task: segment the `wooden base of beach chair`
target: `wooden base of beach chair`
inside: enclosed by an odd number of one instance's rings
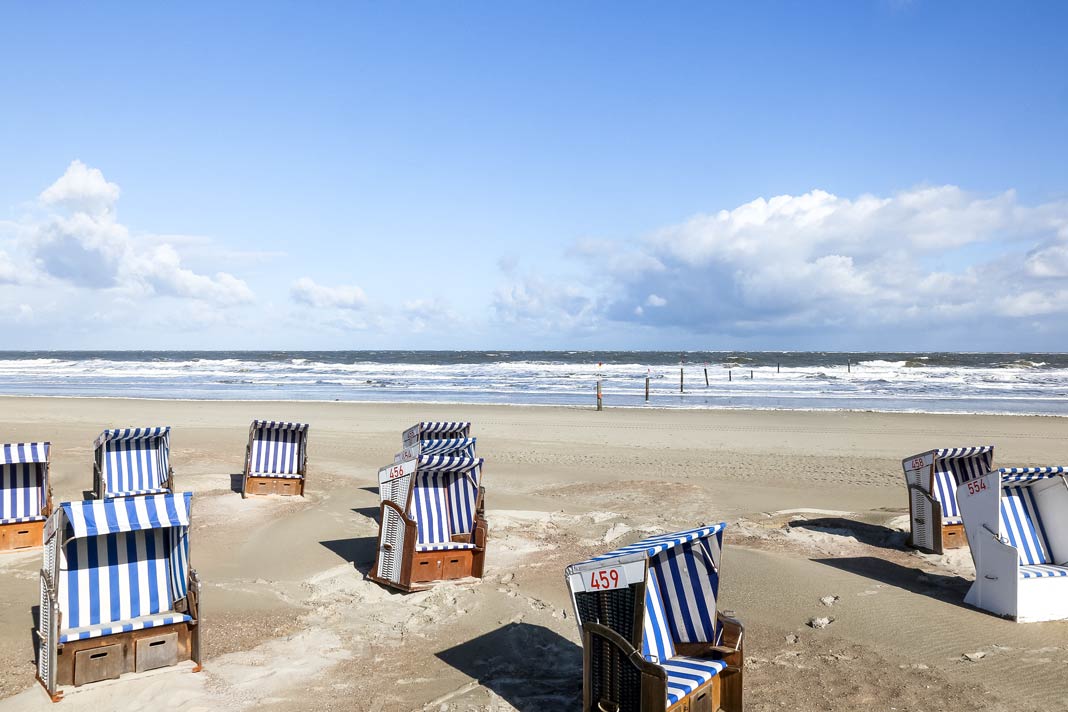
[[[286,478],[258,477],[251,476],[246,479],[244,496],[260,495],[304,496],[304,479]]]
[[[11,551],[41,547],[45,521],[38,522],[16,523],[0,525],[0,551]]]
[[[962,524],[949,524],[942,526],[942,533],[941,540],[943,549],[955,549],[967,546],[967,542],[964,525]]]
[[[171,625],[108,635],[97,638],[69,642],[59,646],[56,662],[56,681],[58,686],[77,686],[108,679],[114,679],[125,673],[138,672],[174,665],[192,659],[198,633],[196,626],[190,623],[180,623]]]

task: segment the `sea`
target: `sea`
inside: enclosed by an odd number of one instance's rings
[[[717,409],[854,410],[913,412],[1068,415],[1068,353],[940,353],[563,351],[22,351],[0,353],[0,395],[121,397],[208,400],[292,400],[372,402],[417,402],[594,407],[597,382],[601,382],[604,407]]]

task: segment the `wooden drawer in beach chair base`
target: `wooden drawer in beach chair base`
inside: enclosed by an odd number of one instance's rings
[[[59,646],[56,662],[56,681],[59,686],[79,686],[101,680],[118,678],[122,674],[149,670],[199,658],[194,655],[198,634],[197,626],[190,623],[179,623],[173,625],[163,626],[69,642]]]
[[[471,577],[482,578],[485,560],[485,545],[488,527],[484,516],[480,496],[475,519],[475,530],[470,534],[453,536],[453,542],[471,548],[453,549],[444,544],[438,550],[419,550],[417,522],[406,515],[401,507],[391,501],[383,501],[380,506],[380,520],[383,524],[380,530],[378,552],[374,567],[368,577],[373,581],[408,592],[425,590],[430,583]]]
[[[304,479],[265,477],[250,476],[246,478],[244,495],[263,495],[304,496]]]
[[[45,521],[34,521],[32,522],[5,524],[0,525],[0,551],[12,551],[31,548],[37,548],[42,546],[43,532]]]

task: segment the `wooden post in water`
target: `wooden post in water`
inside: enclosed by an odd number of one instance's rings
[[[851,364],[850,359],[847,359],[847,373],[851,373]]]
[[[729,369],[728,373],[729,381],[729,382],[732,381],[732,370]]]
[[[602,384],[601,373],[602,363],[598,362],[598,377],[596,385],[596,393],[597,411],[603,411],[602,392]]]
[[[647,375],[645,379],[645,402],[649,402],[650,381],[650,377],[647,371]]]
[[[754,373],[752,369],[751,372],[751,379],[752,381],[754,377],[753,374]]]
[[[704,375],[706,383],[706,387],[710,386],[709,385],[708,371],[707,364],[704,368]]]
[[[680,369],[680,393],[684,393],[684,370],[681,366]]]
[[[777,373],[781,373],[781,364],[779,363],[777,363]]]

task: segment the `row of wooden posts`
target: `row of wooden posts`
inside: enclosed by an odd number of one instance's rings
[[[603,410],[602,380],[599,377],[596,383],[596,393],[597,411]],[[648,374],[645,379],[645,401],[648,402],[650,398],[650,377]],[[679,392],[684,394],[684,367],[680,367],[680,385]],[[703,368],[706,387],[710,385],[707,366]],[[733,369],[728,369],[728,380],[730,383],[733,379]],[[851,361],[847,359],[847,372],[851,373]],[[776,363],[776,372],[781,374],[781,364]],[[750,379],[754,379],[754,370],[750,369]]]

